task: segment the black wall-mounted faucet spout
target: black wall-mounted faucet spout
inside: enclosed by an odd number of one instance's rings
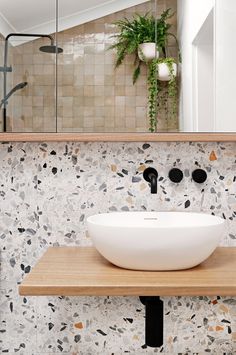
[[[157,171],[153,168],[148,168],[144,170],[143,175],[144,179],[148,182],[150,183],[151,188],[151,192],[152,194],[156,194],[157,192],[157,181],[158,175]]]
[[[157,192],[157,176],[155,174],[151,173],[149,175],[150,179],[151,191],[152,194],[156,194]]]

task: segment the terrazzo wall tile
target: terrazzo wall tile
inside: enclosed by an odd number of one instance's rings
[[[178,297],[164,298],[165,314],[164,346],[159,349],[147,348],[144,343],[144,308],[137,297],[19,297],[18,292],[18,285],[49,245],[84,246],[92,244],[86,230],[86,218],[94,213],[114,211],[157,210],[202,211],[215,214],[226,219],[227,229],[220,244],[229,247],[236,245],[236,143],[230,143],[97,143],[9,143],[0,145],[0,209],[1,213],[0,226],[0,303],[1,307],[0,330],[0,353],[30,355],[63,354],[78,355],[100,354],[111,355],[129,354],[136,355],[161,353],[166,354],[236,354],[236,298],[219,296],[211,297]],[[149,187],[142,177],[143,170],[149,166],[155,167],[159,174],[157,195],[151,195]],[[208,180],[202,185],[195,184],[191,179],[191,172],[197,167],[204,168],[208,174]],[[184,179],[178,186],[168,180],[168,170],[174,166],[184,170]]]

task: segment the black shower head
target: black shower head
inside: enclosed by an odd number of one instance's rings
[[[16,86],[16,90],[21,89],[22,89],[29,83],[25,82],[23,82],[17,85]]]
[[[49,45],[41,46],[39,49],[39,50],[45,53],[55,54],[58,53],[58,54],[63,52],[63,49],[53,44]]]
[[[18,90],[20,90],[24,88],[28,83],[27,82],[23,82],[18,84],[12,89],[11,89],[9,93],[1,100],[0,104],[0,108],[3,106],[1,105],[6,105],[9,98]]]

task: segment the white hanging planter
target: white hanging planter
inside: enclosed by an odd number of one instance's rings
[[[140,60],[147,62],[152,60],[156,58],[159,58],[159,52],[156,46],[156,43],[152,42],[146,42],[148,43],[143,43],[138,46],[138,55]]]
[[[159,64],[158,65],[158,79],[161,81],[170,81],[172,77],[171,73],[170,75],[170,70],[167,64],[165,63],[161,63]],[[173,63],[173,75],[176,76],[177,76],[177,64],[175,63]]]

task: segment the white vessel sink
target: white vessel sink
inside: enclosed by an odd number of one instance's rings
[[[139,270],[175,270],[191,268],[201,263],[210,256],[217,246],[222,236],[225,225],[225,221],[222,218],[206,214],[185,212],[117,212],[115,213],[108,213],[91,216],[87,218],[88,231],[96,248],[107,260],[116,265],[123,268]]]

